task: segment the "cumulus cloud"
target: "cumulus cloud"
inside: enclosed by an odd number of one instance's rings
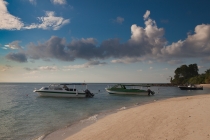
[[[21,53],[10,53],[5,56],[7,59],[18,62],[27,62],[27,58],[25,54],[20,52]]]
[[[191,35],[187,35],[189,36],[184,40],[183,41],[179,40],[179,41],[165,47],[161,49],[161,51],[162,55],[166,56],[177,57],[184,57],[182,58],[189,57],[203,57],[206,56],[207,58],[210,53],[210,25],[208,24],[203,24],[201,25],[197,25],[195,28],[195,33]]]
[[[21,20],[21,19],[10,14],[7,9],[6,5],[8,5],[8,3],[6,1],[2,0],[0,0],[0,29],[11,30],[20,30],[24,25]]]
[[[39,17],[38,16],[38,20],[42,23],[36,24],[38,23],[33,23],[28,25],[24,25],[24,24],[21,20],[21,19],[10,14],[7,9],[6,5],[8,5],[8,3],[6,1],[2,0],[0,0],[0,29],[7,30],[13,30],[30,29],[36,29],[34,28],[42,29],[47,30],[45,29],[50,29],[57,30],[61,28],[63,26],[69,23],[70,23],[70,19],[65,19],[62,17],[55,16],[55,13],[52,11],[47,11],[45,12],[45,16]],[[35,4],[37,2],[34,0],[30,0],[28,1]],[[59,2],[63,2],[58,0],[57,0]]]
[[[66,0],[51,0],[52,3],[56,5],[58,4],[59,5],[63,5],[67,3]]]
[[[24,59],[18,59],[19,62],[26,62],[25,58],[26,59],[34,59],[32,60],[40,59],[45,60],[56,59],[64,61],[73,61],[76,59],[97,60],[101,59],[102,60],[109,58],[112,58],[112,63],[130,63],[147,61],[151,62],[164,61],[173,64],[182,63],[181,58],[198,57],[203,58],[203,60],[208,60],[210,52],[210,25],[208,24],[196,25],[194,33],[188,35],[186,39],[177,41],[167,45],[167,41],[164,37],[164,32],[165,32],[163,28],[159,28],[154,20],[150,18],[150,11],[146,11],[144,15],[144,21],[145,27],[142,27],[135,24],[131,25],[131,36],[129,40],[124,43],[120,43],[120,40],[116,38],[112,39],[105,40],[100,44],[98,44],[96,39],[92,38],[83,39],[75,39],[68,43],[65,42],[65,39],[54,36],[45,42],[37,44],[32,44],[28,45],[26,49],[19,52],[25,52],[20,55],[21,56],[25,55]],[[18,52],[15,54],[10,54],[10,56],[17,56],[15,57],[7,57],[14,61],[19,53]],[[88,65],[80,65],[74,67],[84,67]]]
[[[22,49],[22,47],[18,44],[22,41],[17,41],[19,40],[15,41],[12,42],[7,45],[5,45],[4,49]]]
[[[62,17],[56,17],[54,12],[52,11],[47,11],[45,12],[46,16],[44,17],[38,17],[38,18],[41,23],[39,24],[34,23],[28,26],[24,27],[26,29],[32,29],[37,28],[47,30],[45,29],[50,29],[57,30],[61,28],[63,26],[69,23],[70,23],[70,19],[65,19]]]
[[[119,39],[110,39],[103,41],[98,47],[97,41],[93,38],[82,39],[74,40],[67,44],[64,43],[64,39],[55,36],[50,38],[47,42],[40,44],[36,45],[32,44],[28,46],[26,51],[25,51],[29,58],[34,59],[47,59],[45,58],[53,59],[57,59],[65,61],[72,61],[78,58],[87,59],[85,60],[98,59],[114,58],[113,63],[121,62],[124,63],[131,63],[144,60],[144,56],[148,55],[152,56],[154,53],[155,57],[160,52],[160,48],[166,44],[166,40],[163,37],[164,31],[162,28],[158,28],[155,22],[148,17],[145,21],[145,28],[137,26],[135,24],[131,26],[131,39],[124,43],[120,43]]]

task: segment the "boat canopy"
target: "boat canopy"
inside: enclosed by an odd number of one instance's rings
[[[88,85],[85,83],[60,83],[62,84],[58,84],[61,85]]]
[[[121,84],[119,85],[128,86],[139,86],[146,87],[150,87],[150,85],[137,84]]]

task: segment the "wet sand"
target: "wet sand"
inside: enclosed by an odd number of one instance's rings
[[[94,140],[98,139],[103,140],[152,140],[167,140],[196,140],[200,139],[205,140],[210,139],[210,123],[209,119],[210,115],[210,95],[200,95],[184,97],[173,98],[161,101],[155,101],[155,102],[128,109],[123,110],[106,116],[96,121],[95,123],[91,124],[70,136],[65,139],[67,140]],[[61,137],[57,135],[57,138]],[[53,137],[56,138],[56,135]]]

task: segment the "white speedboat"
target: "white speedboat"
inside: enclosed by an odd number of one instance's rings
[[[155,93],[156,92],[152,91],[149,89],[148,88],[150,86],[145,85],[133,84],[118,84],[116,85],[115,85],[111,87],[105,88],[106,91],[111,94],[121,94],[130,95],[134,94],[139,95],[154,95]],[[135,88],[133,88],[137,86],[143,87],[147,87],[147,88],[147,89],[143,89]],[[134,87],[132,88],[126,88],[128,87]]]
[[[59,97],[93,97],[94,95],[94,94],[90,92],[87,88],[87,85],[83,83],[71,83],[69,84],[51,84],[47,87],[42,87],[42,88],[38,90],[34,90],[38,95],[42,96]],[[76,89],[76,86],[79,85],[83,87],[85,87],[85,89],[84,90],[80,90]],[[67,87],[69,86],[74,86],[71,88]]]

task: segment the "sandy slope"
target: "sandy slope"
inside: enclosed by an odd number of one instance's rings
[[[126,110],[120,111],[116,113],[107,116],[99,120],[95,123],[83,129],[77,133],[67,138],[66,140],[142,140],[167,140],[205,140],[210,139],[210,95],[199,95],[197,96],[183,97],[168,99],[163,101],[159,101]]]

